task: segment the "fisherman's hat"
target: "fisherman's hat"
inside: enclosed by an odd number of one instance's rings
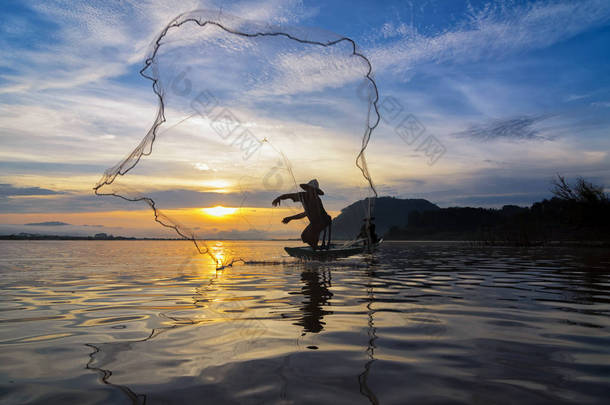
[[[312,180],[311,180],[307,183],[300,184],[300,187],[307,191],[310,189],[314,189],[319,195],[324,195],[324,192],[319,188],[319,184],[317,180],[318,179],[314,179]]]

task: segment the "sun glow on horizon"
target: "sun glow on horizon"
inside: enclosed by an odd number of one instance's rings
[[[224,207],[220,205],[217,206],[208,208],[202,208],[201,210],[204,214],[209,215],[215,217],[223,217],[234,214],[236,211],[237,213],[237,208],[229,207]]]

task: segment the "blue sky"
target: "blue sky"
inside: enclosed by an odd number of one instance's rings
[[[97,212],[134,208],[118,200],[93,197],[91,189],[103,172],[130,152],[150,127],[157,107],[150,83],[137,75],[152,39],[177,14],[195,9],[208,9],[286,27],[305,26],[316,32],[330,31],[353,38],[371,62],[379,89],[382,120],[369,146],[369,163],[380,194],[427,199],[440,205],[500,206],[504,204],[528,205],[550,195],[550,181],[557,172],[572,178],[579,176],[610,186],[610,46],[610,2],[609,1],[383,1],[340,1],[326,2],[292,1],[229,2],[176,1],[146,2],[13,1],[5,2],[0,20],[0,43],[4,53],[0,68],[0,225],[13,231],[39,213],[50,221],[62,221],[64,213]],[[416,142],[408,144],[395,130],[405,116],[413,116],[425,129],[423,137],[434,136],[445,152],[432,164]]]

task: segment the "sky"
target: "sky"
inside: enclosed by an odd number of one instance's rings
[[[204,8],[200,15],[232,16],[316,38],[350,37],[370,62],[378,89],[381,120],[366,150],[369,167],[379,195],[426,199],[442,207],[455,206],[501,207],[506,204],[528,205],[551,196],[551,179],[558,173],[572,179],[580,176],[606,187],[610,186],[610,3],[606,1],[322,1],[129,1],[96,3],[73,1],[6,1],[0,19],[0,44],[4,53],[0,63],[0,234],[19,232],[89,235],[100,232],[131,236],[174,236],[154,221],[148,205],[92,193],[105,171],[120,162],[146,137],[160,106],[149,81],[138,74],[157,34],[178,14]],[[298,212],[295,204],[272,209],[269,203],[275,193],[316,176],[326,192],[323,200],[333,215],[357,198],[368,195],[354,165],[367,107],[356,95],[363,75],[362,61],[353,59],[345,46],[322,50],[281,42],[243,46],[235,41],[214,49],[216,36],[189,31],[163,49],[174,49],[159,63],[168,94],[167,121],[151,155],[105,191],[124,190],[130,196],[153,196],[165,213],[210,237],[296,237],[303,222],[276,228],[282,216]],[[243,150],[211,130],[211,117],[187,115],[196,90],[209,90],[259,140],[271,140],[251,159],[243,159]],[[184,71],[193,88],[189,98],[179,98],[185,91],[173,82]],[[207,214],[204,209],[218,205],[241,208],[222,217]],[[293,180],[276,152],[268,147],[273,144],[288,156],[294,175]]]

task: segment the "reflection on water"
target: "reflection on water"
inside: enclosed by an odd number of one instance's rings
[[[179,242],[102,241],[56,242],[0,242],[0,401],[8,403],[200,403],[375,403],[601,403],[610,395],[610,261],[607,253],[599,250],[472,248],[458,244],[388,243],[373,260],[362,258],[330,263],[297,263],[283,256],[281,242],[221,242],[214,247],[216,255],[245,251],[244,255],[265,262],[286,262],[282,264],[241,265],[219,271],[207,256],[194,255],[191,244]]]
[[[368,376],[371,371],[371,367],[375,360],[375,340],[377,339],[376,330],[374,322],[374,310],[372,306],[374,302],[374,296],[373,283],[369,282],[366,286],[367,296],[367,302],[366,307],[367,311],[368,325],[367,336],[368,334],[368,346],[366,350],[368,357],[368,361],[365,363],[364,370],[358,377],[360,388],[360,393],[369,399],[372,404],[379,404],[379,402],[368,383]],[[375,275],[374,270],[368,268],[367,273],[368,278],[372,280]]]
[[[331,274],[329,269],[321,268],[323,269],[306,269],[301,274],[301,281],[303,285],[301,288],[301,293],[304,298],[301,310],[303,314],[300,320],[294,324],[302,326],[304,332],[319,333],[323,328],[325,323],[322,320],[325,314],[332,314],[332,311],[322,309],[330,306],[330,300],[333,294],[329,289],[331,286]]]
[[[86,369],[91,370],[97,371],[100,375],[101,381],[105,384],[116,388],[120,390],[131,400],[132,404],[146,404],[146,395],[138,394],[134,393],[129,387],[117,384],[113,384],[109,380],[112,375],[112,371],[93,366],[94,361],[95,363],[95,355],[99,353],[101,349],[93,344],[88,343],[85,345],[95,349],[90,355],[90,359],[86,365]]]

